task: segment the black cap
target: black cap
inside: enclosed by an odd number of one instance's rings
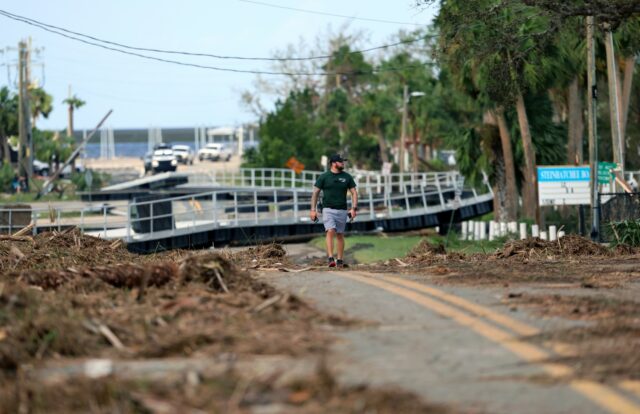
[[[339,154],[334,154],[329,158],[329,162],[331,163],[338,162],[342,162],[349,161],[345,158],[341,158],[343,157]]]

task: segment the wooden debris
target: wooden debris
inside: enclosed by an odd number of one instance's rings
[[[19,249],[15,246],[11,246],[9,250],[11,254],[17,258],[19,260],[23,259],[25,256],[25,254]]]
[[[27,235],[31,233],[34,227],[34,224],[32,223],[18,231],[13,234],[14,237],[19,237]]]
[[[123,246],[123,241],[120,239],[117,240],[111,243],[109,247],[111,250],[115,250]]]
[[[228,288],[224,282],[221,275],[219,270],[218,269],[214,269],[214,273],[220,285],[224,291],[225,293],[229,293],[229,289]]]
[[[395,258],[395,259],[401,267],[405,267],[409,266],[409,265],[405,263],[401,260],[399,258]]]
[[[253,310],[254,313],[259,313],[271,306],[275,304],[282,299],[282,295],[274,295],[255,307]]]
[[[28,241],[29,242],[33,242],[33,238],[29,236],[25,236],[5,235],[0,235],[0,241],[9,241],[24,242]]]
[[[196,414],[203,414],[207,412],[200,410],[187,407],[173,403],[172,402],[148,395],[137,392],[131,394],[133,398],[144,410],[154,414],[171,414],[175,413]]]
[[[98,330],[111,344],[112,345],[119,350],[122,350],[127,349],[126,348],[117,336],[113,333],[109,327],[103,324],[98,325]]]

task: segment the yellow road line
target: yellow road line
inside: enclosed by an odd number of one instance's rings
[[[533,327],[480,305],[468,301],[462,298],[420,283],[390,275],[382,274],[378,276],[387,281],[416,290],[423,292],[442,300],[455,305],[494,322],[515,332],[522,335],[536,335],[542,332],[538,329]],[[560,356],[571,357],[578,355],[577,348],[570,344],[550,341],[544,343],[544,347],[548,348]],[[640,398],[640,381],[627,380],[617,383],[619,387],[635,394]],[[373,274],[362,272],[357,273],[369,276],[373,276]]]
[[[475,304],[455,295],[452,295],[438,289],[417,282],[388,275],[378,275],[383,279],[425,293],[469,311],[481,317],[488,319],[513,331],[521,335],[530,336],[538,335],[542,332],[536,328],[499,313],[480,305]],[[368,276],[374,275],[359,272]]]
[[[443,301],[450,303],[511,330],[516,333],[526,336],[533,336],[542,333],[539,329],[483,306],[475,304],[460,297],[453,295],[432,287],[413,281],[389,275],[380,274],[379,277],[387,281],[426,293]],[[569,344],[554,342],[546,342],[545,345],[556,353],[562,356],[575,356],[577,352],[576,348]],[[373,276],[373,274],[362,272],[357,273],[369,276]]]
[[[382,289],[410,300],[415,303],[453,320],[459,324],[469,328],[484,337],[502,346],[526,361],[538,363],[542,368],[552,376],[557,378],[572,374],[573,370],[567,365],[544,362],[549,356],[548,352],[538,347],[519,340],[511,334],[439,301],[412,290],[372,277],[344,272],[334,272],[335,275],[344,277]],[[609,411],[615,413],[640,413],[640,406],[609,388],[603,385],[587,380],[574,380],[569,382],[569,386],[587,398]]]

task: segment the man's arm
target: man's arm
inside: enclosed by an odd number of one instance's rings
[[[351,194],[352,206],[351,211],[350,209],[352,220],[356,217],[357,213],[358,197],[358,193],[356,187],[353,187],[349,189],[349,190]]]
[[[321,190],[317,187],[315,186],[314,185],[311,199],[310,216],[311,220],[314,221],[317,219],[317,213],[316,209],[318,197]]]

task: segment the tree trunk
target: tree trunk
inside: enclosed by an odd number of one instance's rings
[[[412,146],[412,160],[413,172],[416,173],[418,172],[418,162],[419,160],[417,148],[420,139],[420,135],[417,131],[413,133]]]
[[[496,158],[494,162],[494,181],[493,185],[494,197],[493,203],[494,209],[494,220],[499,221],[514,221],[510,218],[509,211],[509,197],[508,190],[506,186],[506,175],[504,158],[500,156],[500,154],[496,153]]]
[[[568,93],[568,105],[569,127],[568,134],[567,157],[569,164],[580,165],[583,161],[583,136],[584,132],[583,103],[580,94],[578,78],[576,77],[569,86]]]
[[[625,59],[624,68],[624,76],[622,89],[621,94],[621,106],[620,110],[621,116],[621,133],[624,140],[625,136],[629,110],[632,85],[635,63],[636,60],[634,56],[630,56]]]
[[[538,204],[537,189],[536,162],[536,154],[533,146],[530,128],[524,100],[522,92],[518,90],[517,95],[516,107],[517,111],[525,160],[524,173],[525,184],[523,187],[523,208],[525,215],[531,218],[535,218],[536,222],[540,224],[540,212]]]
[[[0,159],[2,162],[10,164],[10,155],[8,142],[8,138],[5,133],[3,128],[0,128]]]
[[[73,136],[73,105],[71,104],[69,104],[68,111],[68,121],[67,136]]]
[[[609,94],[609,101],[610,117],[613,154],[613,161],[621,166],[624,171],[625,158],[624,151],[624,140],[621,135],[620,120],[620,101],[619,74],[616,65],[612,31],[607,30],[606,33],[605,47],[606,53]]]
[[[379,127],[377,127],[375,133],[378,143],[380,153],[380,157],[383,162],[387,163],[389,162],[388,151],[388,147],[385,139],[382,132]]]
[[[518,195],[516,183],[515,165],[510,133],[507,126],[503,108],[497,108],[494,114],[498,125],[504,162],[504,176],[506,193],[505,196],[505,214],[504,221],[512,221],[516,220],[517,214],[517,205]]]

